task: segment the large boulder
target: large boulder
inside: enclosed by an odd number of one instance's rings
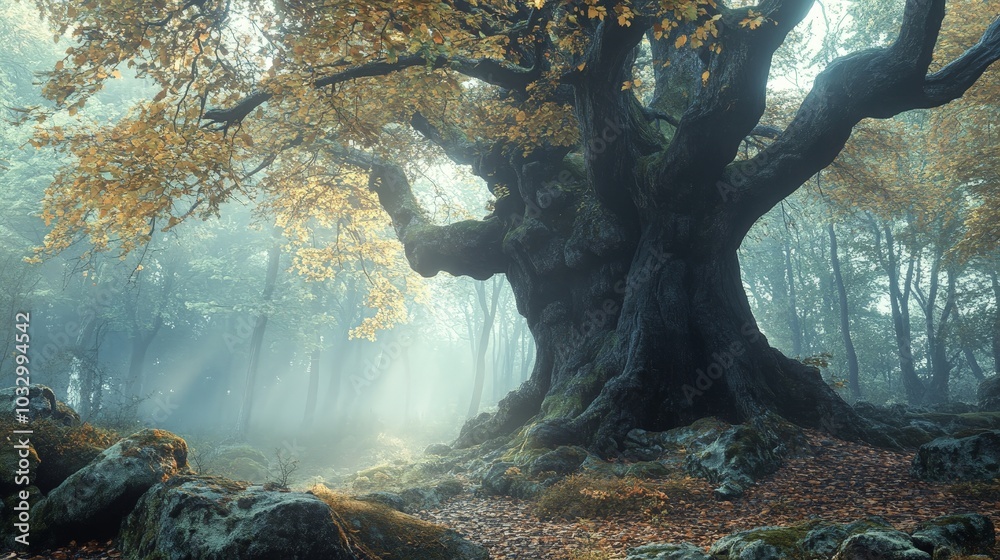
[[[35,540],[40,546],[55,545],[75,539],[93,540],[113,536],[117,531],[122,519],[129,513],[143,494],[151,487],[187,470],[187,446],[183,439],[166,431],[146,429],[120,441],[104,451],[88,465],[70,476],[36,504],[33,517],[33,532],[40,537]]]
[[[196,476],[178,476],[156,485],[145,493],[121,526],[119,546],[127,559],[184,560],[194,558],[201,560],[263,560],[275,558],[330,560],[357,560],[363,556],[356,555],[343,528],[338,525],[328,506],[314,495],[266,490],[262,487],[218,477]]]
[[[912,475],[923,480],[934,481],[977,480],[991,480],[1000,476],[1000,430],[993,430],[962,438],[939,438],[920,447],[913,460],[910,471]]]
[[[259,483],[265,482],[269,476],[268,466],[270,461],[263,452],[249,445],[243,444],[218,446],[201,457],[205,474],[212,474],[235,480],[242,480]]]
[[[850,536],[843,542],[838,552],[832,559],[837,560],[932,560],[932,556],[926,552],[916,548],[911,538],[905,533],[891,529],[874,529]]]
[[[705,553],[700,547],[687,543],[678,544],[660,543],[656,543],[629,549],[625,560],[713,560],[713,557]]]
[[[32,482],[43,492],[48,492],[60,485],[65,479],[88,464],[118,439],[117,435],[85,423],[81,424],[77,413],[64,403],[57,400],[51,389],[42,385],[30,385],[27,396],[30,419],[32,459]],[[25,388],[8,387],[0,390],[0,431],[10,434],[24,426],[15,423],[13,412],[14,408],[23,408],[23,402],[17,402]],[[0,494],[6,494],[10,489],[9,483],[14,479],[9,469],[17,463],[8,460],[0,449]]]
[[[986,379],[979,384],[977,394],[978,406],[981,411],[995,411],[1000,412],[1000,375],[996,375]]]
[[[964,514],[940,517],[920,524],[912,534],[912,540],[918,548],[932,554],[935,559],[956,556],[965,553],[987,553],[992,550],[995,543],[995,528],[989,518],[978,514]]]

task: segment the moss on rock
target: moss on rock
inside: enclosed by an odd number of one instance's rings
[[[309,491],[328,505],[354,542],[373,558],[405,558],[409,560],[486,560],[489,556],[486,550],[466,540],[453,530],[409,516],[380,503],[356,500],[334,492],[322,485],[317,485]]]

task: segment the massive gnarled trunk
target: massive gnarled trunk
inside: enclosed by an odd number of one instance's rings
[[[739,423],[773,412],[801,426],[817,427],[838,436],[890,443],[892,438],[866,424],[822,380],[818,371],[788,358],[770,346],[752,316],[741,281],[736,248],[757,219],[834,159],[862,117],[888,117],[909,109],[939,105],[961,95],[1000,53],[997,22],[979,45],[937,73],[926,74],[944,10],[944,1],[909,1],[900,38],[888,49],[866,51],[835,61],[820,77],[790,126],[779,132],[760,127],[771,55],[810,7],[811,2],[769,1],[758,7],[773,24],[752,31],[738,24],[744,10],[721,10],[721,53],[710,55],[673,49],[673,36],[652,41],[654,58],[670,57],[672,65],[656,69],[656,92],[646,108],[620,85],[630,79],[636,48],[646,29],[638,22],[622,28],[609,19],[595,27],[581,72],[566,78],[581,129],[581,150],[537,149],[525,156],[518,147],[495,147],[485,155],[473,143],[417,115],[412,124],[459,163],[470,164],[499,196],[494,214],[485,220],[442,226],[431,225],[415,201],[400,167],[344,147],[343,158],[372,172],[372,187],[391,216],[414,270],[429,275],[444,271],[480,278],[505,273],[539,348],[531,380],[500,402],[499,412],[471,420],[462,431],[458,444],[471,445],[528,426],[525,436],[544,446],[578,442],[610,453],[630,428],[668,429],[711,414]],[[748,135],[769,134],[774,140],[748,160],[737,161],[737,150]]]
[[[610,452],[631,428],[666,429],[712,414],[737,422],[776,414],[801,425],[818,427],[835,435],[891,443],[891,438],[867,425],[821,379],[818,372],[782,355],[759,333],[740,281],[737,247],[756,220],[836,158],[858,121],[941,105],[962,95],[1000,55],[1000,20],[995,21],[977,45],[937,72],[927,73],[945,9],[945,0],[908,0],[898,38],[890,47],[859,52],[831,62],[784,131],[761,124],[772,54],[814,3],[806,0],[766,0],[752,8],[729,9],[723,2],[701,5],[719,33],[700,48],[680,46],[698,23],[685,23],[659,37],[653,32],[663,19],[660,2],[640,0],[627,5],[632,18],[613,18],[617,2],[599,2],[607,18],[572,17],[580,35],[562,42],[555,24],[574,3],[525,3],[509,17],[479,31],[512,36],[507,60],[418,55],[361,65],[315,80],[316,87],[331,87],[359,77],[379,76],[418,65],[460,73],[498,87],[497,99],[538,107],[541,102],[573,107],[579,134],[578,145],[519,145],[506,138],[477,137],[447,114],[412,113],[408,124],[458,164],[470,166],[498,199],[490,217],[441,226],[431,223],[412,192],[403,168],[384,157],[329,140],[330,156],[370,174],[370,184],[389,216],[413,269],[429,277],[442,271],[482,279],[504,273],[537,344],[537,359],[529,381],[501,401],[498,412],[469,420],[457,443],[465,446],[517,431],[545,446],[573,442]],[[655,86],[651,101],[643,104],[628,87],[642,37],[650,38]],[[228,126],[271,97],[264,91],[229,109],[208,111],[204,118]],[[454,3],[473,20],[495,13],[468,3]],[[737,158],[740,146],[751,136],[764,137],[746,157]],[[565,50],[583,38],[583,54]],[[554,72],[554,59],[570,57]]]

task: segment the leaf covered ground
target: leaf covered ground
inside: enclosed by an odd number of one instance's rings
[[[995,525],[1000,525],[1000,488],[996,485],[961,485],[933,484],[917,481],[908,475],[912,453],[899,453],[831,439],[817,432],[806,432],[811,444],[818,450],[816,456],[792,459],[777,473],[748,490],[744,497],[732,502],[719,502],[712,497],[712,486],[702,479],[685,479],[679,492],[676,480],[659,487],[652,480],[647,489],[637,493],[644,505],[623,514],[585,519],[541,518],[534,502],[500,497],[481,497],[466,493],[438,508],[419,512],[418,517],[454,528],[473,541],[489,547],[492,559],[545,560],[600,560],[624,557],[626,549],[651,542],[689,542],[706,547],[719,538],[733,532],[768,525],[789,525],[816,518],[840,522],[877,515],[903,530],[912,529],[916,523],[944,514],[974,512],[989,516]],[[36,555],[9,555],[1,559],[104,559],[122,556],[109,542],[74,545]],[[599,498],[601,489],[583,491],[581,499]],[[661,496],[661,503],[649,502],[650,496]],[[1000,548],[993,555],[1000,558]]]

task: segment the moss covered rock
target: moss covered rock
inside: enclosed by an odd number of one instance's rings
[[[51,389],[42,385],[31,385],[29,389],[31,424],[31,443],[36,461],[32,465],[33,483],[44,492],[48,492],[60,485],[65,479],[88,464],[119,439],[116,434],[79,421],[79,416],[70,407],[57,400]],[[0,390],[0,410],[9,407],[12,412],[17,396],[13,387]],[[14,424],[13,412],[0,414],[0,432],[11,434],[22,426]],[[0,457],[0,492],[4,492],[5,484],[12,480],[7,469],[14,464]]]
[[[127,559],[178,560],[196,558],[200,560],[264,560],[276,558],[329,560],[358,560],[348,536],[335,519],[326,503],[311,494],[273,491],[220,477],[194,476],[178,476],[152,487],[141,499],[122,524],[119,546]]]
[[[995,543],[995,529],[989,518],[978,514],[963,514],[940,517],[930,521],[921,523],[912,534],[912,540],[918,548],[932,554],[935,559],[948,558],[962,554],[990,553]]]
[[[1000,477],[1000,429],[962,438],[939,438],[920,447],[913,460],[910,471],[912,475],[923,480],[936,481],[975,480],[990,480]]]
[[[212,452],[207,459],[208,469],[214,474],[236,480],[242,480],[261,483],[268,479],[268,457],[258,449],[246,444],[238,445],[225,445]]]
[[[152,486],[187,470],[187,447],[184,440],[166,431],[146,429],[122,440],[101,453],[94,461],[70,476],[41,500],[35,507],[33,530],[38,536],[37,543],[42,546],[59,544],[74,539],[100,539],[115,535],[122,520],[132,509],[141,496]]]
[[[930,553],[917,549],[909,536],[905,533],[890,529],[879,529],[868,531],[850,536],[843,543],[833,560],[932,560]]]
[[[655,543],[638,547],[628,550],[626,560],[713,560],[713,557],[708,555],[700,548],[694,545],[686,543],[679,544],[659,543]]]

